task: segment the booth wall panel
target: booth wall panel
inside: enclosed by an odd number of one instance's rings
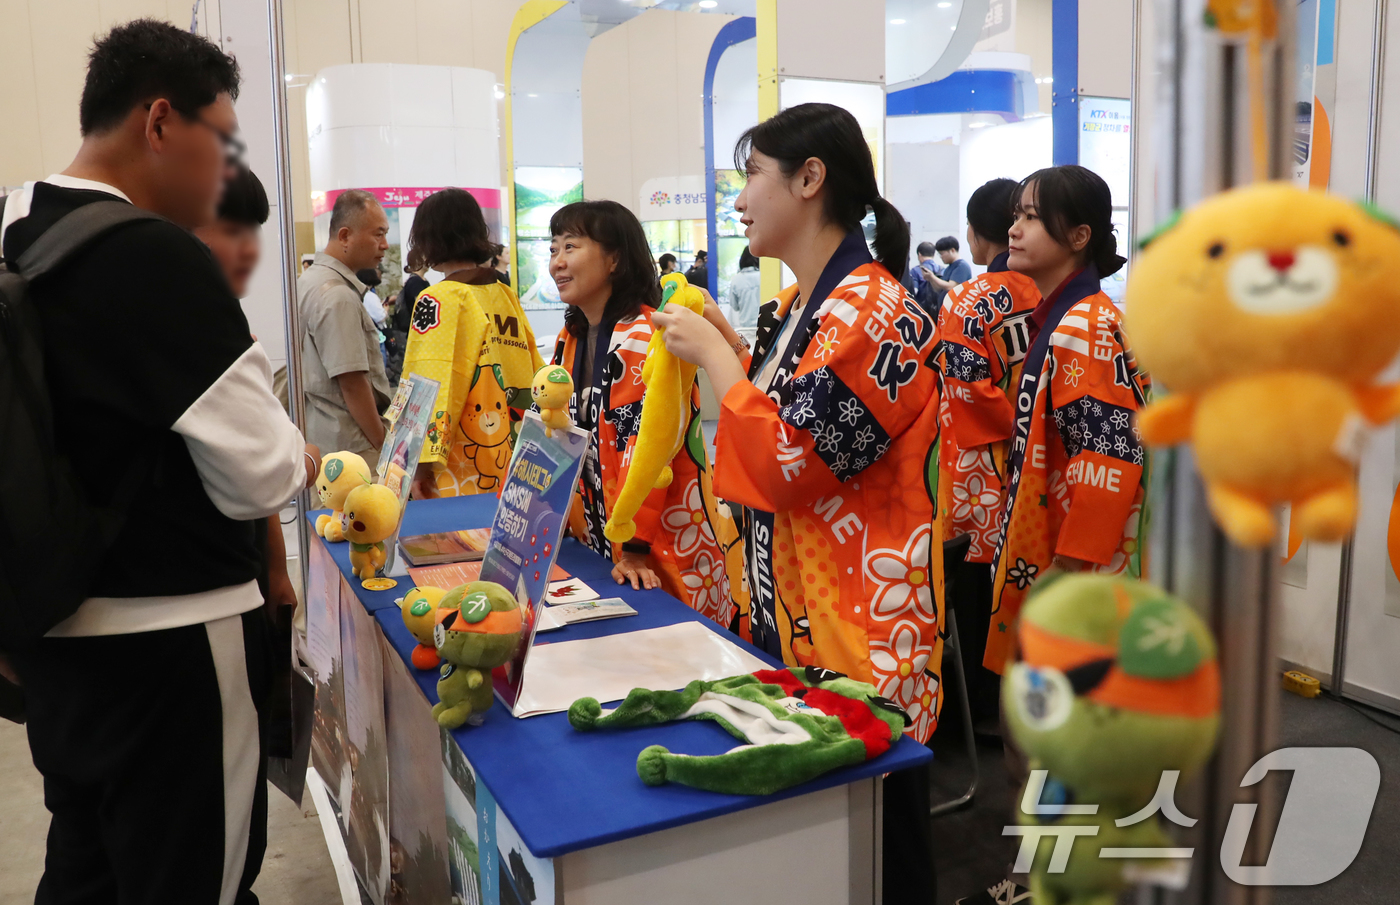
[[[722,55],[716,68],[713,90],[714,108],[714,133],[713,164],[718,170],[734,167],[733,153],[737,140],[743,132],[757,122],[758,99],[757,68],[757,40],[752,39],[733,45]]]
[[[1079,93],[1098,97],[1128,98],[1131,93],[1132,47],[1132,16],[1133,2],[1129,0],[1079,0]]]
[[[0,185],[18,186],[25,182],[48,174],[42,138],[38,128],[40,97],[33,58],[28,0],[0,0],[0,21],[4,21],[9,36],[5,53],[0,53],[0,84],[6,87],[0,95],[0,120],[6,124],[0,131]]]
[[[945,235],[953,235],[965,247],[963,211],[959,206],[960,196],[959,186],[960,150],[953,142],[889,143],[886,149],[888,173],[887,184],[888,197],[910,223],[911,239],[911,259],[916,246],[923,241],[933,242]]]
[[[642,183],[657,177],[701,176],[705,173],[702,94],[705,63],[716,34],[733,17],[651,9],[593,39],[582,67],[582,91],[585,197],[615,199],[637,214]],[[750,78],[756,86],[756,70],[750,69]]]
[[[883,82],[885,63],[885,0],[777,0],[779,75],[784,76],[863,82]]]
[[[418,51],[419,20],[415,2],[390,4],[361,2],[356,4],[359,15],[359,62],[372,63],[419,62]],[[436,23],[423,23],[435,27]]]

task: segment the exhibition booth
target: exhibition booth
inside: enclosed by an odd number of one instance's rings
[[[267,185],[273,214],[263,229],[263,262],[243,303],[252,330],[287,377],[292,419],[304,422],[296,278],[302,258],[327,246],[332,206],[346,190],[368,189],[389,217],[379,296],[389,302],[404,284],[411,226],[424,199],[446,187],[465,188],[479,204],[546,363],[563,333],[565,306],[550,273],[550,216],[574,200],[616,199],[640,219],[653,258],[673,254],[682,273],[707,255],[704,288],[729,316],[746,238],[735,203],[746,182],[733,151],[745,129],[808,101],[835,104],[852,113],[870,149],[880,189],[909,222],[913,246],[953,236],[969,258],[967,201],[987,181],[1077,162],[1104,179],[1125,267],[1098,285],[1131,323],[1130,279],[1148,253],[1136,242],[1218,192],[1267,177],[1400,211],[1400,132],[1381,118],[1379,97],[1400,86],[1400,55],[1382,53],[1400,25],[1379,0],[1299,0],[1270,35],[1225,35],[1188,0],[523,0],[420,4],[410,16],[388,1],[221,0],[214,16],[196,4],[194,28],[237,56],[245,81],[236,105],[250,165]],[[885,779],[898,771],[940,769],[929,746],[893,727],[884,688],[854,697],[862,755],[794,769],[792,781],[750,790],[737,780],[676,780],[703,758],[721,772],[747,749],[812,742],[812,728],[785,722],[841,679],[783,661],[662,590],[622,585],[569,521],[589,434],[529,412],[493,493],[409,501],[410,482],[435,421],[433,383],[406,377],[388,412],[390,432],[374,480],[397,507],[378,536],[335,537],[349,498],[306,494],[282,517],[304,613],[296,645],[295,748],[272,772],[290,795],[314,800],[346,902],[570,905],[652,903],[880,903],[883,894]],[[1149,665],[1125,682],[1218,678],[1215,735],[1177,801],[1201,822],[1171,827],[1173,850],[1210,853],[1190,870],[1132,875],[1143,902],[1245,902],[1220,854],[1237,806],[1261,807],[1276,819],[1288,792],[1250,790],[1251,767],[1277,747],[1281,673],[1304,674],[1335,698],[1400,715],[1400,438],[1393,423],[1372,423],[1356,453],[1355,526],[1340,543],[1315,538],[1280,496],[1278,540],[1251,547],[1217,528],[1221,505],[1201,481],[1195,449],[1156,452],[1133,515],[1151,523],[1123,554],[1149,562],[1142,574],[1192,610],[1189,671]],[[937,654],[891,653],[896,669],[931,676],[930,724],[973,721],[960,645],[938,598]],[[785,693],[746,725],[690,699],[678,715],[634,700],[632,689],[725,696],[729,679],[755,673]],[[518,640],[499,663],[461,657],[452,646],[484,581],[505,595],[469,621],[510,620]],[[868,570],[869,588],[943,595],[938,543],[925,531],[897,579]],[[705,374],[691,376],[700,388],[694,420],[671,425],[674,445],[712,463],[719,406]],[[1121,680],[1134,663],[1115,626],[1090,665]],[[469,556],[427,563],[412,544],[428,535],[475,547]],[[775,258],[759,263],[762,300],[797,281]],[[1043,700],[1086,700],[1067,658]],[[938,499],[938,448],[907,482]],[[1068,808],[1074,791],[1052,784],[1025,801]],[[807,517],[833,521],[845,479]],[[1243,860],[1268,864],[1270,846],[1252,837]],[[715,537],[703,505],[679,514]],[[1068,478],[1057,473],[1038,490],[1042,508]],[[1268,105],[1255,124],[1238,110]],[[660,357],[642,336],[632,351]],[[1398,360],[1379,379],[1400,378]]]

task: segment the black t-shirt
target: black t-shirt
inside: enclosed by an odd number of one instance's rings
[[[231,519],[219,511],[206,493],[184,438],[171,427],[253,344],[246,317],[207,247],[190,233],[166,221],[142,221],[121,226],[30,287],[40,322],[45,363],[60,448],[66,450],[79,482],[95,504],[108,504],[122,478],[134,467],[144,471],[144,479],[121,534],[106,557],[91,596],[127,598],[193,594],[254,581],[261,566],[255,535],[262,523]],[[28,216],[13,222],[4,234],[3,256],[12,262],[61,217],[84,204],[114,199],[104,192],[60,187],[41,182],[34,185]]]

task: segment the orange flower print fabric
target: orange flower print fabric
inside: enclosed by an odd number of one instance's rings
[[[1001,534],[1004,485],[1013,427],[1013,409],[1010,397],[1029,345],[1030,315],[1041,299],[1033,281],[1020,274],[1006,270],[1004,253],[994,260],[988,272],[950,290],[939,313],[940,352],[939,363],[944,379],[941,417],[939,503],[946,541],[967,535],[970,541],[966,556],[968,562],[991,563]]]
[[[749,382],[737,383],[723,398],[716,444],[716,493],[744,507],[741,516],[750,604],[741,610],[741,631],[790,666],[815,665],[870,683],[908,712],[910,736],[924,742],[936,728],[941,698],[943,586],[940,525],[934,517],[939,398],[934,323],[881,264],[872,261],[860,233],[853,233],[833,256],[806,305],[797,305],[796,285],[763,307],[749,380],[762,373],[770,355],[779,356],[773,385],[762,389]],[[787,347],[776,347],[787,317],[797,317]]]
[[[669,487],[652,490],[634,519],[638,526],[634,540],[651,545],[651,561],[665,590],[717,624],[729,628],[737,612],[736,598],[747,601],[742,586],[742,546],[729,508],[714,497],[713,478],[701,430],[698,391],[692,392],[687,440],[671,463],[674,477]],[[621,548],[606,539],[602,530],[627,474],[638,435],[644,386],[640,376],[651,332],[651,307],[644,307],[638,317],[604,326],[592,386],[580,386],[578,338],[565,332],[557,346],[554,361],[574,371],[577,391],[570,407],[575,424],[595,434],[582,471],[578,498],[569,515],[572,532],[598,553],[615,562]]]
[[[1092,571],[1142,577],[1144,573],[1140,539],[1145,532],[1148,459],[1134,417],[1150,397],[1150,380],[1138,368],[1121,325],[1119,311],[1098,288],[1099,280],[1092,266],[1073,277],[1047,302],[1045,326],[1031,345],[1017,391],[1017,431],[1013,443],[1005,511],[1006,531],[996,555],[993,606],[984,666],[1000,673],[1010,653],[1013,627],[1028,592],[1059,555],[1089,563]]]

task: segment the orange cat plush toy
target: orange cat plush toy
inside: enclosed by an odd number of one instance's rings
[[[1345,538],[1354,524],[1357,508],[1355,469],[1366,426],[1382,425],[1400,413],[1400,387],[1374,382],[1400,350],[1400,227],[1376,209],[1281,183],[1265,183],[1222,193],[1199,204],[1151,238],[1131,273],[1125,296],[1126,325],[1139,361],[1170,394],[1141,411],[1137,422],[1144,440],[1156,446],[1191,441],[1213,514],[1225,533],[1240,546],[1261,547],[1275,537],[1274,505],[1288,503],[1299,536],[1326,542]]]

